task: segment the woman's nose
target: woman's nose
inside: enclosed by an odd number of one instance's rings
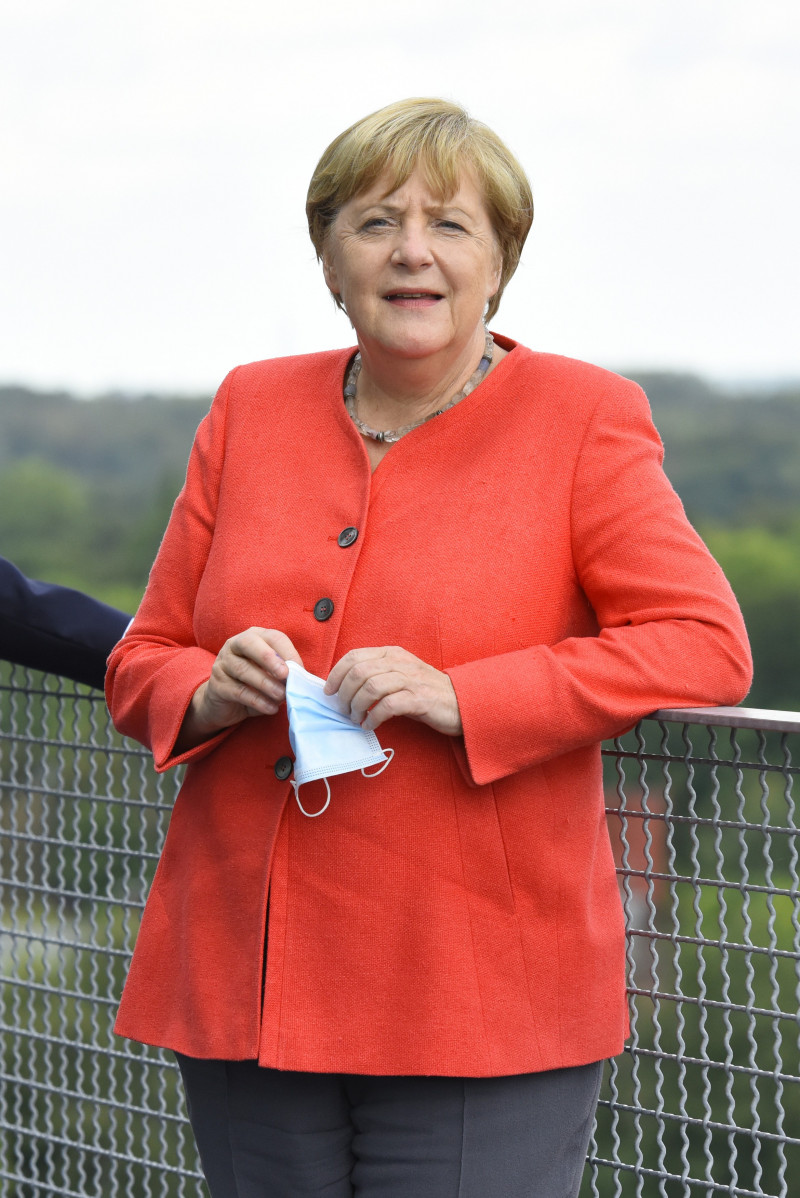
[[[398,237],[392,255],[392,265],[403,265],[413,270],[429,264],[433,261],[433,257],[427,228],[412,223],[404,223],[398,231]]]

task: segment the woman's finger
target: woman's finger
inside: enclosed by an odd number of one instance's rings
[[[288,636],[276,630],[253,627],[229,639],[218,655],[212,675],[218,686],[223,686],[225,676],[233,679],[235,683],[280,703],[285,697],[285,680],[288,674],[287,660],[293,660],[302,666],[302,659]],[[260,704],[258,710],[264,710]]]
[[[285,698],[285,679],[288,673],[287,660],[293,660],[302,665],[302,659],[288,636],[278,630],[252,627],[228,639],[220,650],[213,664],[210,677],[197,688],[192,698],[176,742],[177,751],[184,752],[223,729],[255,716],[276,714]]]
[[[236,702],[246,705],[254,705],[260,710],[263,702],[278,706],[285,697],[285,685],[259,668],[234,659],[227,669],[225,662],[215,663],[208,683],[211,697],[215,700],[226,702]]]
[[[228,687],[245,687],[279,701],[283,699],[285,691],[284,677],[288,670],[282,660],[273,664],[269,660],[258,662],[233,650],[222,650],[212,668],[211,680],[216,690]]]
[[[369,710],[390,694],[410,688],[413,684],[407,676],[396,670],[377,667],[374,672],[363,675],[354,668],[346,676],[338,693],[339,702],[343,711],[356,723],[362,723]]]
[[[292,660],[302,667],[303,663],[302,658],[291,640],[286,634],[278,630],[272,629],[254,628],[248,631],[253,632],[265,642],[273,652],[283,663]],[[288,671],[284,671],[284,678]]]
[[[285,679],[288,673],[286,659],[303,663],[289,637],[277,630],[252,627],[226,640],[215,660],[210,677],[196,706],[200,718],[210,724],[216,721],[222,726],[241,721],[249,716],[276,713],[285,698]]]
[[[303,662],[293,643],[287,635],[277,630],[252,627],[230,639],[219,653],[227,663],[228,654],[252,663],[273,678],[283,682],[289,672],[285,661],[292,660],[302,666]]]
[[[388,694],[372,707],[361,725],[365,731],[373,731],[389,720],[397,716],[406,716],[410,718],[421,719],[418,713],[418,698],[409,690],[398,690]],[[424,719],[420,722],[429,722]]]
[[[343,681],[351,670],[359,665],[379,658],[383,658],[392,651],[388,646],[379,648],[364,648],[348,651],[335,665],[331,671],[325,685],[324,693],[331,695],[339,692]]]
[[[422,722],[447,735],[456,736],[462,733],[460,713],[454,689],[448,676],[407,651],[397,647],[384,647],[350,651],[332,670],[325,688],[328,693],[337,693],[342,710],[369,731],[395,715],[403,715]]]
[[[389,691],[412,685],[427,671],[436,672],[420,659],[398,647],[380,647],[354,650],[345,655],[330,673],[325,689],[326,693],[336,693],[342,710],[356,719]],[[356,697],[360,693],[360,699],[356,703]]]

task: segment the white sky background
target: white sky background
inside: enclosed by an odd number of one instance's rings
[[[191,0],[0,0],[0,381],[68,387],[88,395],[108,388],[210,391],[236,362],[352,343],[352,332],[327,295],[305,228],[304,199],[310,173],[327,142],[358,117],[405,95],[439,95],[458,100],[506,139],[532,178],[536,209],[533,232],[493,327],[531,346],[618,367],[687,369],[728,380],[800,377],[800,5],[793,0],[483,0],[336,1]]]

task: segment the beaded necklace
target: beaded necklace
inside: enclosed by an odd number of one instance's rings
[[[475,372],[461,390],[440,408],[416,422],[391,430],[375,430],[362,421],[357,415],[356,406],[357,381],[361,370],[361,355],[357,353],[349,370],[344,389],[345,404],[349,415],[360,433],[379,443],[393,444],[409,432],[451,408],[472,392],[484,378],[492,361],[494,341],[491,333],[487,330],[483,355]]]

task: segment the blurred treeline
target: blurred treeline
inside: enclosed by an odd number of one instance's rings
[[[193,434],[209,405],[209,397],[109,396],[85,402],[64,393],[47,393],[6,386],[0,390],[0,551],[31,575],[83,588],[126,610],[135,609],[175,497],[181,485]],[[744,610],[754,648],[756,677],[749,705],[800,710],[800,386],[769,391],[721,392],[697,377],[667,373],[635,374],[648,394],[666,448],[665,467],[691,518],[725,568]]]

